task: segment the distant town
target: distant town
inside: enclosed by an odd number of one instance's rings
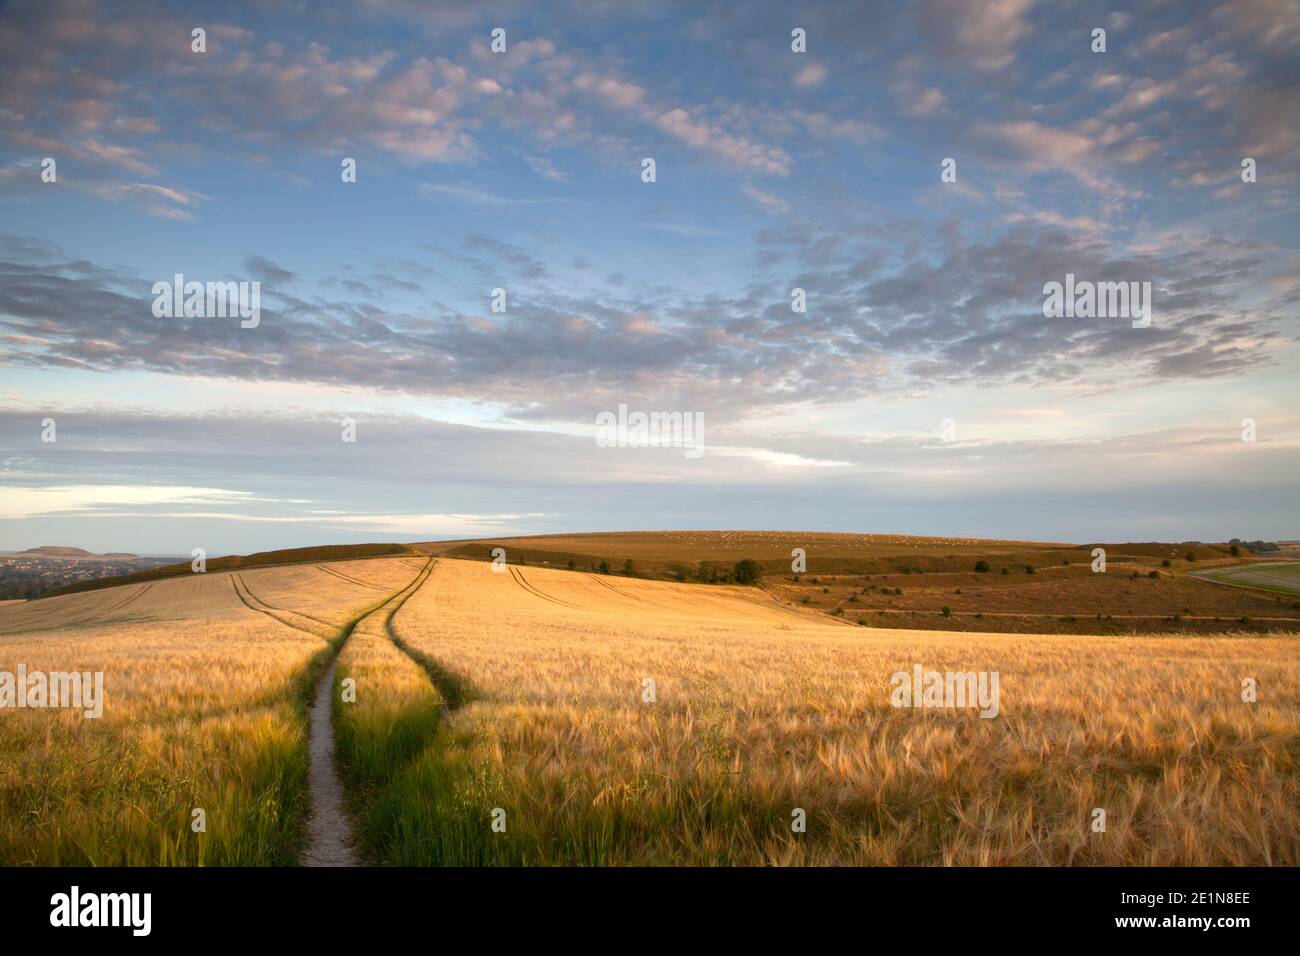
[[[0,552],[0,600],[30,599],[58,587],[84,580],[117,576],[150,569],[188,559],[174,556],[143,556],[122,552],[97,554],[75,547],[43,546],[16,552]]]

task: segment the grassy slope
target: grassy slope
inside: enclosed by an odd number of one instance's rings
[[[1209,569],[1192,573],[1196,577],[1232,586],[1270,591],[1300,598],[1300,563],[1273,563],[1269,562]]]
[[[1092,561],[1092,548],[1105,547],[1109,560],[1158,564],[1161,560],[1184,561],[1189,552],[1200,562],[1230,559],[1227,545],[1178,545],[1165,543],[1077,544],[1009,540],[813,532],[665,531],[548,535],[425,542],[412,546],[434,554],[489,560],[493,547],[505,548],[508,562],[566,568],[572,560],[577,570],[590,570],[604,559],[617,571],[630,558],[642,575],[673,577],[684,570],[691,577],[705,563],[715,564],[720,571],[728,571],[744,557],[757,560],[768,574],[789,573],[793,548],[805,549],[808,573],[891,573],[909,569],[924,571],[968,571],[978,559],[986,559],[991,564],[1031,564],[1036,567]]]

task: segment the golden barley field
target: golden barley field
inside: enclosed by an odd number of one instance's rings
[[[102,717],[90,720],[71,710],[7,709],[0,711],[0,865],[250,864],[295,862],[306,801],[304,704],[311,680],[345,621],[373,603],[383,588],[396,589],[413,577],[412,568],[395,561],[360,561],[330,566],[335,573],[304,567],[200,575],[0,607],[0,670],[103,671],[105,704]],[[193,832],[193,809],[206,811],[206,832]]]
[[[57,711],[0,711],[0,863],[292,863],[298,858],[307,803],[305,703],[334,646],[342,642],[333,694],[338,756],[360,855],[372,862],[400,865],[1009,865],[1294,865],[1300,861],[1300,639],[1293,635],[1077,636],[889,630],[838,623],[752,588],[677,583],[442,558],[390,558],[207,575],[93,592],[0,608],[0,671],[24,661],[29,668],[105,670],[107,704],[99,722]],[[918,666],[928,671],[998,673],[998,716],[983,720],[973,708],[891,706],[891,676]],[[190,832],[194,806],[208,808],[207,833]],[[1243,681],[1254,682],[1256,701],[1242,701]]]

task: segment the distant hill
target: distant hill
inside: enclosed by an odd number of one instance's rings
[[[81,548],[66,546],[41,546],[23,550],[18,554],[33,555],[56,558],[96,558],[133,559],[139,556],[135,554],[124,552],[113,552],[102,554],[97,554]]]

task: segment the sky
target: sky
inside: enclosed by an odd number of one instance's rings
[[[227,553],[320,544],[577,531],[730,528],[874,532],[1086,541],[1300,539],[1300,353],[1300,4],[1293,0],[1128,3],[924,0],[911,3],[319,2],[185,3],[6,0],[0,13],[0,550],[55,544],[152,554]],[[1150,283],[1151,319],[1044,315],[1046,283]],[[259,317],[158,315],[154,285],[184,281],[259,283]],[[598,423],[621,408],[702,422],[699,450],[602,440]]]

